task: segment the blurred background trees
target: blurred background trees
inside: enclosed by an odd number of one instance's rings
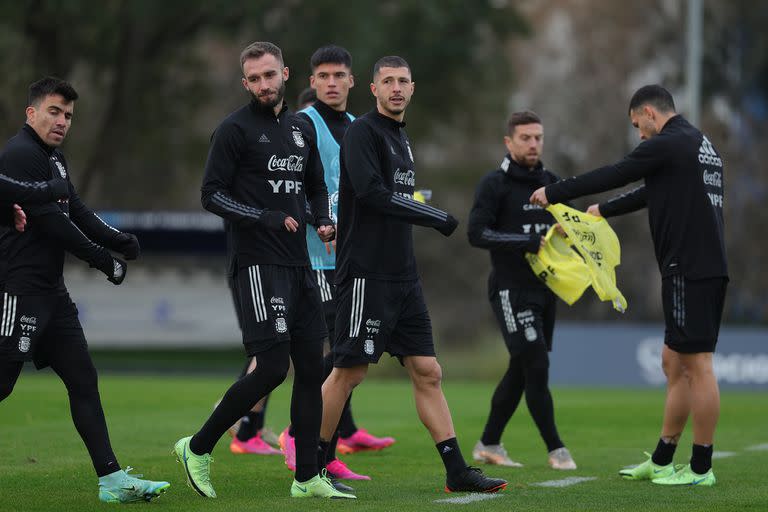
[[[374,106],[368,88],[372,64],[382,55],[399,54],[411,63],[417,87],[406,118],[419,168],[418,187],[434,189],[434,202],[465,221],[479,177],[497,166],[503,155],[504,121],[511,110],[536,109],[546,124],[545,165],[564,177],[619,159],[638,142],[625,116],[628,99],[637,86],[655,82],[668,86],[685,115],[685,24],[687,3],[683,0],[608,2],[599,1],[403,0],[332,2],[328,0],[237,1],[217,0],[0,0],[0,135],[4,140],[22,126],[27,84],[43,75],[54,74],[71,80],[81,95],[66,150],[80,194],[95,208],[138,210],[199,210],[199,185],[211,132],[221,118],[248,99],[240,86],[239,51],[252,40],[270,40],[281,46],[291,73],[287,95],[290,106],[307,83],[310,53],[323,44],[337,43],[352,51],[356,80],[349,111],[360,114]],[[768,270],[762,262],[768,243],[760,231],[768,216],[762,205],[767,195],[768,39],[764,35],[768,4],[761,2],[704,0],[702,127],[724,156],[726,164],[726,221],[731,271],[727,319],[733,322],[768,322]],[[491,318],[484,291],[489,265],[486,253],[468,247],[463,224],[451,239],[417,228],[419,258],[437,329],[448,342],[466,340]],[[619,285],[631,302],[627,320],[640,321],[660,319],[657,271],[644,213],[612,221],[623,243],[623,263],[618,272]],[[561,307],[563,318],[597,319],[617,318],[609,306],[588,298],[572,308]]]

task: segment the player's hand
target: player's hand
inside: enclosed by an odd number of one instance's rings
[[[567,237],[567,234],[561,224],[558,223],[554,225],[554,226],[556,233],[563,237]]]
[[[13,208],[14,226],[16,230],[20,232],[24,232],[27,221],[26,215],[21,206],[17,204],[13,204]]]
[[[127,273],[127,263],[119,258],[113,258],[113,271],[111,276],[108,276],[108,281],[109,281],[116,285],[120,285],[123,281]]]
[[[135,235],[128,233],[120,233],[115,237],[113,245],[114,249],[122,254],[126,260],[136,260],[140,254],[140,247],[138,239]]]
[[[459,221],[454,217],[452,215],[448,214],[445,224],[435,228],[436,229],[445,236],[447,237],[451,235],[459,225]]]
[[[96,268],[105,274],[108,280],[117,286],[122,283],[127,272],[127,263],[122,259],[114,257],[104,248],[99,255],[98,261],[91,262],[91,266]]]
[[[602,217],[601,212],[600,214],[599,204],[592,204],[587,208],[586,213],[590,214],[597,217]]]
[[[335,238],[330,242],[325,243],[326,250],[329,255],[333,252],[337,251],[336,250],[336,238]]]
[[[332,225],[325,225],[317,228],[317,233],[320,238],[322,242],[331,242],[335,237],[335,227]]]
[[[548,200],[546,196],[545,187],[540,187],[530,196],[529,201],[532,204],[539,205],[543,207],[549,206]]]
[[[286,230],[293,233],[297,232],[299,224],[298,223],[293,217],[289,216],[287,216],[284,221],[283,224]]]

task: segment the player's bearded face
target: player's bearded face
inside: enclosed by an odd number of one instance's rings
[[[257,92],[251,91],[251,94],[261,107],[266,108],[273,108],[282,102],[285,95],[286,85],[285,81],[281,79],[279,86],[275,88],[266,88]]]
[[[267,109],[276,107],[283,101],[286,87],[285,83],[288,77],[288,70],[279,59],[269,53],[260,57],[248,59],[243,63],[243,72],[244,76],[242,81],[245,88],[260,107]]]
[[[520,165],[531,168],[537,165],[541,157],[543,146],[543,126],[539,123],[532,123],[528,124],[515,126],[514,130],[511,136],[505,137],[505,144],[512,158]]]

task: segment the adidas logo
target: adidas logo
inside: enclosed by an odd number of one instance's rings
[[[444,446],[441,453],[443,453],[444,454],[449,452],[453,450],[452,449],[450,446]]]
[[[699,149],[699,154],[698,159],[700,163],[707,165],[714,165],[719,167],[723,166],[721,158],[717,154],[713,146],[706,136],[703,136],[703,140],[701,145]]]
[[[271,142],[269,138],[264,134],[262,134],[258,141],[260,143],[269,143]]]

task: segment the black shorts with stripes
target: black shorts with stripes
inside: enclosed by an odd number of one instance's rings
[[[387,281],[364,278],[352,278],[339,285],[337,289],[338,297],[334,351],[334,367],[348,367],[377,362],[385,351],[398,358],[402,364],[404,356],[435,356],[431,322],[419,280],[405,281]]]
[[[11,361],[33,361],[38,369],[48,366],[52,355],[62,352],[87,351],[87,344],[81,324],[78,317],[78,310],[68,294],[30,295],[13,295],[3,292],[2,297],[3,312],[0,321],[0,360]]]
[[[547,290],[539,289],[530,289],[502,288],[494,292],[491,297],[491,305],[510,355],[515,356],[524,352],[536,345],[544,346],[548,352],[552,349],[552,341],[556,312],[556,300],[554,294]]]
[[[255,265],[239,268],[233,277],[236,287],[235,299],[247,354],[251,356],[268,349],[279,343],[290,341],[294,343],[321,343],[327,335],[320,293],[316,278],[309,267],[293,267],[273,265]]]
[[[665,322],[665,344],[674,351],[680,353],[691,353],[714,352],[718,339],[728,280],[726,277],[703,279],[688,279],[680,275],[670,275],[662,279],[662,300]]]
[[[336,296],[335,273],[335,269],[323,269],[321,270],[313,270],[320,292],[326,326],[329,333],[329,338],[331,345],[336,340],[334,336],[336,311]]]

